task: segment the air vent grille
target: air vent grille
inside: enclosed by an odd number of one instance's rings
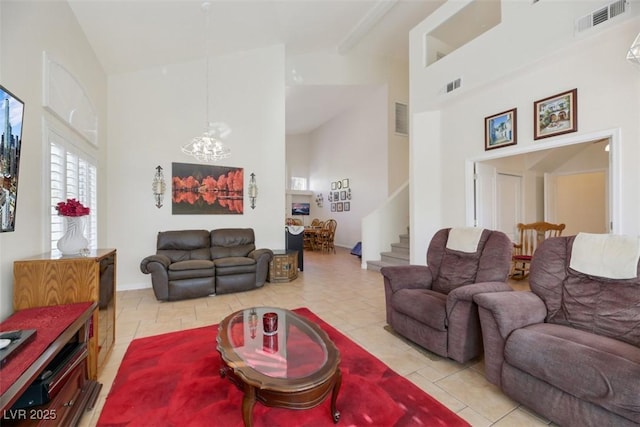
[[[395,101],[395,133],[404,136],[408,136],[408,108],[407,104],[400,103]]]
[[[617,0],[576,20],[576,28],[577,32],[581,32],[607,21],[626,12],[627,0]]]
[[[446,92],[448,93],[461,87],[461,78],[458,78],[453,81],[446,84]]]

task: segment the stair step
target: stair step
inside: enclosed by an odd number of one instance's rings
[[[410,243],[409,234],[399,235],[400,242],[391,244],[391,252],[381,252],[381,260],[367,260],[367,270],[378,271],[383,267],[387,266],[406,265],[410,265]]]
[[[409,264],[409,260],[410,258],[409,254],[405,254],[394,252],[381,252],[381,261],[390,263],[401,264]]]
[[[409,255],[410,253],[410,247],[408,243],[401,242],[399,243],[395,243],[391,244],[391,248],[393,253],[399,253]]]
[[[390,266],[403,265],[405,264],[400,264],[381,261],[373,260],[369,261],[367,261],[367,270],[375,271],[379,271],[383,267]]]

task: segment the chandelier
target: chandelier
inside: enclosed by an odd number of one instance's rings
[[[190,155],[202,162],[213,162],[230,157],[231,153],[230,148],[225,145],[223,141],[231,132],[229,126],[221,122],[212,123],[209,119],[209,52],[208,46],[209,34],[209,18],[210,2],[204,2],[202,8],[206,17],[206,22],[205,27],[206,31],[205,38],[206,50],[205,54],[206,58],[206,112],[207,124],[206,129],[203,134],[192,139],[188,144],[184,145],[181,149],[183,153]]]
[[[638,35],[629,49],[629,50],[627,54],[626,59],[637,65],[640,65],[640,32]]]

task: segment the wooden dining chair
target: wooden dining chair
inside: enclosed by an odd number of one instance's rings
[[[546,222],[536,222],[527,224],[519,223],[517,226],[519,237],[519,243],[515,244],[512,257],[512,266],[510,278],[517,280],[522,280],[528,277],[529,273],[529,267],[535,251],[541,242],[548,238],[561,236],[562,232],[565,228],[565,224],[554,224]]]
[[[334,244],[335,232],[337,228],[337,221],[334,219],[328,219],[324,224],[321,230],[318,234],[318,239],[316,247],[319,247],[322,252],[329,252],[333,251],[334,255],[336,253]]]

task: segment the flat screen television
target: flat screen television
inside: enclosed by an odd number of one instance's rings
[[[0,232],[9,232],[15,230],[15,224],[17,200],[19,170],[24,112],[24,103],[0,84],[0,176],[2,180],[0,188]]]
[[[292,204],[291,215],[310,215],[310,203],[306,203],[294,202]]]

